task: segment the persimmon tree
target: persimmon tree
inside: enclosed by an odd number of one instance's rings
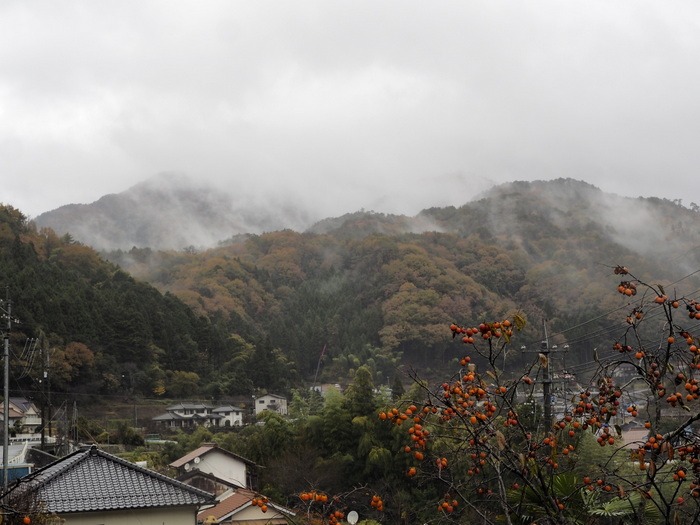
[[[522,314],[469,325],[452,324],[450,330],[464,348],[457,373],[435,387],[421,380],[415,371],[410,374],[422,395],[378,414],[404,433],[403,453],[413,462],[404,473],[421,485],[441,485],[443,494],[435,503],[434,521],[456,522],[565,524],[574,523],[674,523],[695,523],[700,517],[700,443],[691,426],[700,419],[697,377],[700,373],[697,330],[700,325],[700,301],[666,292],[664,287],[643,282],[618,265],[613,272],[620,280],[617,290],[625,300],[624,326],[616,340],[611,341],[606,353],[595,357],[597,368],[592,380],[575,395],[568,408],[543,421],[524,416],[533,410],[526,400],[543,399],[539,384],[547,382],[548,353],[542,353],[516,375],[502,370],[504,353],[526,321]],[[645,437],[637,442],[625,438],[621,423],[625,420],[638,421]]]
[[[298,496],[301,504],[295,506],[300,510],[295,518],[286,518],[290,525],[298,525],[312,523],[322,523],[330,525],[337,525],[348,522],[346,520],[349,513],[353,511],[363,516],[362,525],[378,524],[380,521],[372,521],[372,517],[380,519],[384,508],[384,503],[382,497],[365,487],[356,487],[344,493],[331,496],[321,491],[314,490],[301,492]]]
[[[633,418],[644,421],[645,437],[638,440],[626,439],[626,448],[613,450],[603,469],[604,477],[594,481],[584,479],[587,490],[594,492],[609,487],[616,496],[607,504],[627,513],[635,523],[645,522],[645,509],[655,523],[696,523],[700,517],[700,439],[692,427],[700,418],[700,404],[698,400],[698,377],[700,373],[700,355],[698,348],[700,321],[700,301],[665,290],[664,286],[645,282],[631,274],[626,267],[616,266],[613,272],[621,278],[616,291],[630,299],[623,332],[612,344],[613,357],[598,360],[598,392],[584,391],[575,410],[583,417],[589,417],[589,422],[598,433],[599,445],[604,446],[611,441],[612,433],[622,434],[620,426],[607,425],[619,410],[621,404],[627,405],[625,412]]]
[[[38,498],[37,494],[19,482],[15,482],[3,496],[0,506],[0,513],[2,524],[15,525],[44,525],[58,522],[55,514],[46,512],[44,503]]]

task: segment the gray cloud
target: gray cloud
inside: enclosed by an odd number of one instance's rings
[[[104,194],[121,191],[157,173],[173,169],[239,192],[284,194],[329,215],[365,208],[378,211],[414,213],[426,206],[464,203],[495,182],[574,177],[615,193],[700,201],[695,172],[699,163],[700,113],[700,6],[690,1],[667,3],[637,1],[568,3],[555,1],[509,2],[330,1],[275,2],[114,1],[100,2],[8,0],[0,4],[0,172],[3,184],[2,199],[32,216],[67,203],[92,202]]]

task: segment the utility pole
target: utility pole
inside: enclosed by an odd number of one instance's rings
[[[50,366],[50,355],[51,349],[47,347],[45,350],[42,350],[44,365],[42,384],[45,391],[42,397],[42,406],[41,415],[42,419],[41,434],[41,450],[46,451],[46,431],[48,425],[48,437],[50,442],[52,434],[52,417],[51,410],[52,408],[51,399]]]
[[[74,445],[77,446],[79,434],[78,430],[77,421],[77,402],[73,400],[73,410],[71,427],[73,430],[73,436]]]
[[[48,412],[48,433],[49,441],[51,440],[52,432],[52,416],[51,411],[52,407],[51,400],[51,393],[50,370],[50,353],[51,349],[47,347],[46,360],[46,369],[45,374],[47,390]]]
[[[7,492],[8,485],[9,455],[9,342],[11,327],[11,302],[9,299],[9,290],[5,312],[7,319],[6,333],[4,335],[4,352],[3,356],[4,364],[4,380],[3,421],[3,495]]]
[[[551,389],[552,381],[550,375],[550,364],[549,353],[550,353],[546,322],[543,323],[544,331],[544,339],[541,343],[541,347],[540,358],[543,363],[543,396],[544,424],[545,430],[548,431],[552,426],[552,402]]]
[[[546,319],[543,323],[544,338],[541,342],[540,349],[535,351],[522,348],[525,352],[538,352],[539,356],[540,366],[542,370],[543,411],[543,417],[544,427],[547,431],[551,428],[553,423],[552,418],[552,407],[553,403],[552,388],[553,381],[551,375],[550,353],[558,351],[556,344],[550,347],[546,323]],[[564,350],[568,349],[568,345],[565,345]]]

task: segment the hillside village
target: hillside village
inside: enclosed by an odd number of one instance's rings
[[[204,442],[167,465],[167,473],[150,469],[147,461],[129,462],[95,444],[71,444],[72,451],[59,458],[41,451],[56,445],[56,437],[35,432],[42,426],[39,409],[26,398],[11,398],[9,423],[14,432],[8,452],[9,484],[7,502],[42,501],[42,514],[51,516],[51,523],[89,524],[96,523],[131,522],[138,519],[140,523],[196,523],[206,525],[221,524],[276,525],[288,524],[297,511],[261,493],[259,479],[260,465],[213,442]],[[191,432],[199,428],[218,429],[241,428],[265,413],[288,417],[288,401],[283,395],[267,394],[254,399],[249,407],[191,402],[180,402],[167,406],[165,413],[153,417],[151,429],[158,428],[163,434],[146,434],[145,446],[157,447],[176,442],[167,439],[174,432]],[[626,446],[633,447],[648,431],[623,412],[617,423],[624,428]],[[6,508],[10,513],[33,515],[38,510],[11,502]],[[555,419],[563,418],[570,410],[565,403],[554,401],[551,407]],[[558,378],[568,383],[569,392],[579,389],[572,376]],[[553,398],[563,399],[568,393],[561,389]],[[542,402],[541,391],[539,399],[530,397],[530,401]],[[335,386],[317,387],[320,392]],[[519,400],[526,405],[528,397]],[[640,410],[643,400],[639,399]]]
[[[185,428],[191,428],[202,425],[208,427],[235,427],[244,425],[244,416],[246,409],[229,405],[216,406],[203,403],[180,403],[166,407],[166,413],[153,417],[152,421],[168,429]],[[287,399],[283,396],[272,394],[267,394],[253,399],[253,410],[248,410],[254,417],[267,410],[284,416],[288,415]]]
[[[7,512],[34,517],[47,513],[55,523],[83,524],[102,523],[206,523],[287,524],[286,517],[293,516],[294,512],[269,500],[254,489],[256,464],[246,459],[219,448],[214,444],[205,444],[170,465],[174,472],[173,477],[166,476],[103,451],[95,445],[81,446],[76,451],[31,472],[10,486],[5,499]],[[40,501],[42,507],[30,508],[25,502]]]
[[[10,483],[4,500],[6,513],[35,517],[48,514],[55,523],[83,524],[124,522],[155,523],[195,523],[191,518],[196,515],[196,523],[214,524],[243,523],[253,525],[259,523],[286,524],[294,512],[259,493],[258,466],[252,461],[219,447],[216,443],[205,443],[168,465],[171,476],[149,470],[147,462],[131,463],[105,451],[95,444],[71,444],[73,451],[59,458],[41,451],[46,446],[51,449],[57,438],[35,433],[41,422],[37,408],[29,399],[11,398],[9,423],[16,432],[8,449],[8,479]],[[243,425],[242,409],[229,406],[214,407],[199,403],[180,403],[167,408],[167,413],[153,419],[171,430],[176,427],[190,430],[198,426],[226,427]],[[267,410],[283,415],[287,413],[286,398],[275,395],[266,395],[254,400],[257,413]],[[163,442],[159,439],[147,439],[147,443],[154,447]],[[41,501],[41,507],[31,508],[26,502]]]

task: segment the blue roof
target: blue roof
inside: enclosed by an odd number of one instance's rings
[[[64,513],[184,506],[196,507],[213,502],[213,495],[106,453],[94,447],[77,451],[23,478],[10,488],[9,495],[33,493],[44,504],[47,512]]]

